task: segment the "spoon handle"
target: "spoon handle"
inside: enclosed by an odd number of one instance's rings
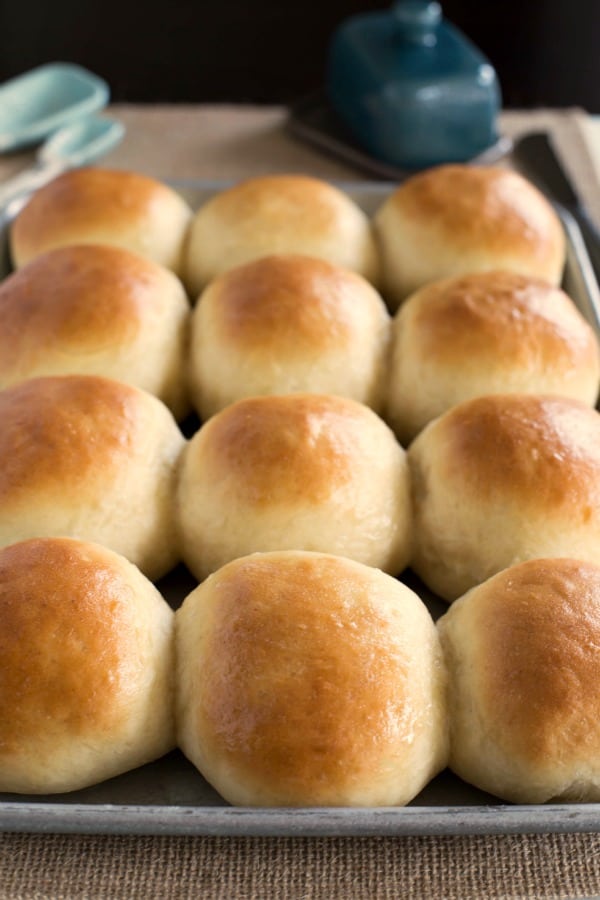
[[[23,171],[0,185],[0,212],[4,212],[11,203],[19,198],[23,198],[28,194],[45,184],[68,167],[65,161],[52,161]]]

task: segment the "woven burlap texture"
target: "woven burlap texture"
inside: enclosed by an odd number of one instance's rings
[[[162,179],[234,180],[243,177],[274,172],[307,172],[319,177],[338,180],[363,180],[369,176],[337,158],[326,154],[286,132],[287,111],[278,107],[207,105],[159,105],[145,106],[121,104],[110,107],[110,112],[126,126],[125,139],[101,162],[104,166],[131,169]],[[551,132],[566,165],[594,216],[600,221],[600,187],[597,167],[591,159],[587,147],[589,140],[588,118],[580,109],[562,111],[546,110],[505,112],[501,117],[500,131],[511,138],[525,131],[545,129]],[[33,161],[35,155],[31,152],[0,157],[0,183]]]
[[[321,900],[328,897],[349,900],[440,898],[447,900],[511,898],[573,898],[600,895],[600,837],[588,835],[562,835],[384,838],[279,838],[68,836],[4,835],[0,840],[0,897],[4,900],[70,900],[74,898],[160,898],[164,900],[264,900],[278,897],[287,900]]]

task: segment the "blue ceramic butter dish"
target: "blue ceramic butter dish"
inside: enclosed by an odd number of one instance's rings
[[[100,110],[109,102],[109,87],[101,78],[74,64],[57,62],[41,66],[9,80],[0,85],[0,153],[37,143],[61,127]]]
[[[332,107],[360,145],[374,157],[401,167],[418,169],[446,162],[464,162],[480,155],[498,142],[497,119],[501,104],[501,94],[495,70],[480,51],[462,33],[443,18],[440,4],[426,0],[397,0],[388,11],[358,15],[343,22],[334,32],[329,48],[327,65],[326,92]]]

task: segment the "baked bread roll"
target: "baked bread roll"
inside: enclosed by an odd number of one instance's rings
[[[501,572],[459,599],[437,623],[449,669],[450,766],[461,778],[505,800],[521,803],[600,801],[600,655],[600,567],[593,563],[564,558],[529,560]]]
[[[173,612],[152,584],[126,559],[99,545],[65,538],[31,539],[0,550],[0,645],[3,653],[0,669],[0,791],[27,793],[48,793],[70,791],[94,784],[154,760],[174,748],[174,708]]]
[[[414,550],[411,566],[434,592],[450,602],[500,570],[524,560],[536,557],[572,557],[595,562],[600,554],[600,413],[581,402],[556,396],[512,394],[482,397],[460,404],[430,423],[411,444],[407,453],[412,478],[414,509]]]
[[[600,377],[600,351],[595,334],[569,297],[559,289],[540,280],[510,272],[492,271],[446,279],[426,285],[410,297],[397,312],[392,325],[392,358],[389,371],[386,418],[403,444],[407,444],[431,420],[462,401],[486,394],[503,393],[554,393],[572,397],[593,406],[598,396]]]
[[[255,395],[309,392],[338,394],[351,397],[377,410],[381,408],[387,370],[390,329],[390,317],[380,295],[363,277],[317,258],[294,255],[273,255],[235,268],[216,279],[206,288],[193,312],[190,351],[190,388],[193,404],[203,419],[207,418],[234,401]]]
[[[322,258],[359,273],[372,282],[377,278],[378,259],[368,218],[353,200],[339,189],[323,180],[303,175],[281,174],[250,178],[216,194],[197,211],[191,225],[186,255],[186,283],[193,299],[216,276],[227,270],[260,257],[277,253],[294,253]]]
[[[227,801],[234,804],[264,806],[391,806],[407,804],[445,764],[447,756],[446,688],[444,667],[434,624],[424,604],[408,587],[379,571],[340,557],[291,551],[257,554],[230,562],[191,593],[176,613],[178,742],[186,755]]]
[[[299,549],[339,554],[396,574],[408,564],[411,534],[410,489],[406,455],[389,428],[370,408],[349,399],[330,395],[296,394],[243,399],[216,414],[190,439],[182,457],[177,493],[177,505],[183,560],[199,580],[233,559],[257,551]]]
[[[18,268],[42,253],[59,246],[86,243],[116,245],[140,254],[180,274],[184,243],[191,218],[191,209],[179,194],[161,182],[139,173],[97,168],[78,168],[60,175],[35,193],[14,220],[10,232],[10,247],[14,267]]]
[[[428,282],[451,276],[494,269],[503,269],[537,277],[559,285],[565,261],[565,237],[561,223],[553,208],[543,195],[520,174],[505,168],[447,164],[416,174],[400,185],[378,210],[373,221],[380,250],[382,290],[391,308],[396,309],[405,298]]]
[[[180,419],[188,410],[184,362],[189,324],[189,303],[182,285],[170,271],[130,251],[105,245],[74,245],[55,249],[43,254],[9,276],[0,285],[0,389],[35,376],[76,373],[101,375],[132,384],[158,396]]]
[[[178,560],[178,543],[175,532],[174,501],[176,471],[185,441],[169,410],[156,398],[136,388],[96,376],[74,375],[35,378],[0,392],[0,547],[31,537],[72,536],[106,545],[127,558],[153,580],[166,573]]]

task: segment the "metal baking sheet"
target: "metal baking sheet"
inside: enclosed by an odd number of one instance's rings
[[[600,804],[515,805],[506,803],[465,783],[448,770],[441,773],[406,807],[374,808],[241,808],[228,805],[178,750],[155,762],[83,790],[65,794],[34,796],[0,793],[0,831],[52,833],[286,836],[492,834],[600,831]],[[559,209],[567,233],[568,251],[564,287],[600,336],[600,294],[577,226],[570,216]],[[364,182],[339,185],[371,215],[394,187],[389,184]],[[182,565],[157,584],[175,609],[197,583]],[[169,182],[196,208],[225,184],[173,181]],[[435,619],[448,607],[432,595],[409,570],[401,578],[422,596]],[[7,225],[15,210],[15,205],[0,220],[0,278],[10,271],[7,243]]]

